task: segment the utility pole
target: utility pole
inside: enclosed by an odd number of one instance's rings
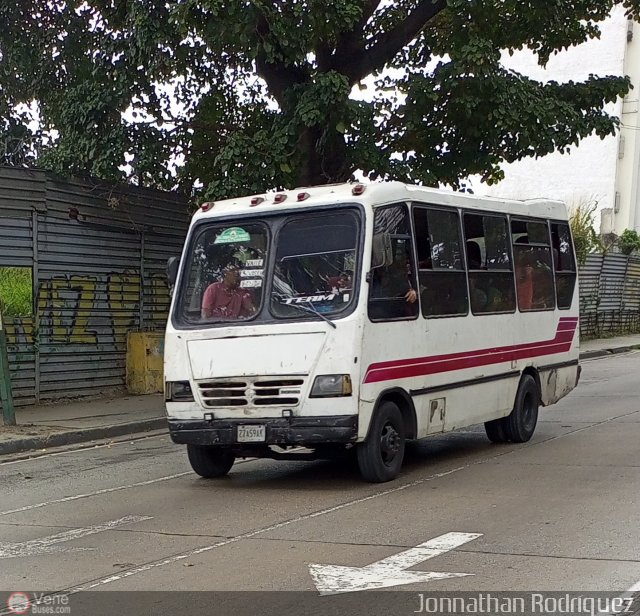
[[[4,326],[4,322],[2,308],[2,303],[0,300],[0,401],[2,402],[3,420],[4,425],[16,425],[15,412],[13,402],[11,382],[9,367],[6,332]]]

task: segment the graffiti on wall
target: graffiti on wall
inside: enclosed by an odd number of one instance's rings
[[[138,273],[125,271],[102,275],[56,275],[40,282],[36,304],[39,318],[38,344],[60,344],[105,346],[121,351],[125,351],[127,331],[140,326],[140,312],[141,279]],[[148,289],[144,289],[144,326],[162,327],[167,315],[169,295],[165,279],[162,275],[155,275],[150,278]],[[35,341],[34,319],[30,317],[15,318],[7,323],[7,337],[11,345],[33,345]]]

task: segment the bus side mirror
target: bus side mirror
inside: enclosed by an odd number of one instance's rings
[[[179,257],[170,257],[167,262],[166,272],[168,283],[171,290],[174,287],[176,282],[178,273],[180,260]]]
[[[389,266],[393,263],[393,251],[391,237],[388,233],[373,235],[372,258],[371,267],[372,269]]]

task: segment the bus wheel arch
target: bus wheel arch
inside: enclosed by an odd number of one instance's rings
[[[399,409],[402,415],[404,422],[406,439],[409,440],[417,438],[417,417],[414,404],[410,394],[400,387],[384,390],[378,397],[376,401],[369,425],[367,431],[367,435],[365,440],[368,439],[375,415],[381,406],[386,401],[393,402]]]
[[[538,401],[540,405],[544,406],[542,392],[542,385],[539,373],[537,369],[532,366],[527,366],[523,371],[521,377],[521,381],[524,376],[527,375],[531,376],[534,380],[538,389],[539,395],[539,399]]]

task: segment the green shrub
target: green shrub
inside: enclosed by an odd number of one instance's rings
[[[597,208],[597,201],[583,199],[579,201],[571,208],[570,223],[577,258],[579,265],[584,265],[588,254],[599,248],[600,244],[594,226],[594,214]]]
[[[8,317],[19,316],[30,316],[32,312],[32,272],[30,268],[7,267],[0,267],[0,300],[2,303],[4,315]]]
[[[636,250],[640,249],[640,237],[636,231],[630,229],[626,229],[621,235],[618,239],[617,244],[623,254],[629,255]]]

